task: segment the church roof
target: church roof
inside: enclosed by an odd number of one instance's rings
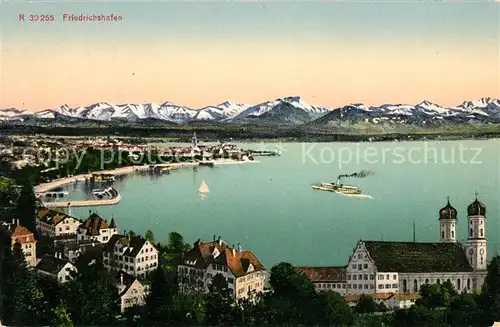
[[[346,267],[340,267],[296,267],[300,270],[303,271],[306,276],[313,282],[346,282]]]
[[[457,210],[453,207],[451,205],[448,199],[447,205],[441,209],[440,208],[439,215],[439,219],[457,219]]]
[[[370,256],[373,259],[378,271],[383,272],[416,273],[447,272],[469,272],[473,270],[467,259],[466,254],[461,244],[455,243],[427,243],[405,242],[373,241],[363,241]]]
[[[469,205],[467,209],[469,217],[470,216],[474,216],[478,215],[485,216],[486,214],[486,206],[476,198],[474,202]]]

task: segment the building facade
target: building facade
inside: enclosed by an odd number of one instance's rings
[[[220,237],[216,241],[214,236],[214,241],[203,243],[199,240],[194,243],[193,249],[186,254],[183,264],[178,266],[179,286],[181,291],[188,292],[191,290],[198,290],[207,291],[215,275],[219,274],[223,276],[227,282],[228,288],[232,290],[233,297],[238,299],[245,298],[264,291],[265,273],[265,268],[258,258],[250,251],[244,251],[239,247],[229,247]]]
[[[81,224],[80,220],[63,213],[53,210],[47,208],[43,208],[37,213],[36,224],[37,231],[41,234],[51,237],[57,237],[67,235],[76,235],[78,228]]]
[[[306,276],[311,280],[317,292],[318,291],[333,291],[343,295],[347,294],[346,293],[347,284],[346,275],[346,267],[297,267],[297,269],[303,271]]]
[[[102,243],[106,243],[110,240],[112,236],[118,233],[118,229],[115,220],[111,219],[110,223],[108,224],[107,220],[100,217],[97,214],[93,213],[78,227],[77,232],[77,237],[78,241],[86,241],[90,240]]]
[[[458,292],[467,292],[480,291],[487,273],[487,263],[486,228],[485,224],[486,212],[486,206],[478,200],[476,195],[476,200],[467,207],[468,240],[462,244],[457,241],[457,210],[450,205],[449,198],[445,207],[439,210],[439,243],[407,242],[375,241],[358,241],[345,268],[346,282],[345,293],[327,285],[335,283],[331,277],[326,277],[319,272],[334,271],[340,267],[313,267],[301,268],[316,286],[316,290],[323,290],[323,283],[330,290],[349,295],[373,294],[403,294],[391,298],[395,303],[412,304],[415,298],[412,294],[418,293],[422,285],[450,282]]]
[[[36,266],[37,271],[40,275],[55,279],[60,283],[65,283],[71,280],[73,278],[72,274],[77,272],[76,268],[72,263],[67,260],[62,258],[62,253],[57,253],[53,255],[47,254],[41,258],[38,262]]]
[[[16,243],[19,243],[24,254],[27,262],[28,266],[32,267],[36,266],[36,246],[37,242],[35,238],[33,233],[29,231],[26,227],[19,225],[19,219],[11,221],[13,222],[3,226],[10,238],[12,247],[13,248]]]
[[[128,236],[116,234],[110,237],[112,238],[107,243],[103,252],[103,264],[107,269],[122,270],[132,276],[139,278],[145,278],[148,274],[157,269],[158,265],[158,251],[154,244],[139,236]]]
[[[122,314],[126,309],[137,306],[143,306],[145,303],[145,299],[147,295],[147,290],[146,286],[141,283],[138,279],[122,271],[117,274],[117,279],[119,282],[117,286],[118,292],[120,296],[121,303],[120,304]]]

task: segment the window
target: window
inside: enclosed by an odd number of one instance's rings
[[[445,237],[445,233],[443,230],[441,233],[441,238],[444,239]]]
[[[357,284],[353,284],[353,288],[356,289],[357,289]]]
[[[354,263],[352,266],[353,269],[356,269],[357,267],[356,263],[355,265]]]
[[[365,269],[367,269],[368,268],[368,264],[364,264],[363,267]]]
[[[385,287],[387,289],[391,288],[391,285],[390,284],[386,284]]]
[[[471,287],[470,284],[470,280],[468,277],[467,282],[467,288],[469,291]]]
[[[228,280],[227,280],[229,284],[233,284],[234,283],[234,279],[232,278],[228,278]]]
[[[471,227],[470,232],[470,237],[474,236],[473,235],[473,230]]]
[[[398,288],[398,284],[392,284],[392,286],[395,290],[396,289]]]
[[[370,280],[374,280],[374,275],[372,274],[370,274]]]
[[[332,284],[332,288],[335,289],[337,285],[336,284]]]
[[[480,236],[483,237],[483,229],[480,229]]]
[[[376,285],[372,284],[370,285],[370,289],[374,289],[374,286]]]
[[[451,237],[454,238],[455,236],[454,235],[454,231],[451,231]]]
[[[347,289],[351,289],[351,284],[348,284],[347,287]]]
[[[364,274],[364,280],[368,280],[368,275],[366,274]]]
[[[403,279],[403,292],[407,292],[408,291],[407,288],[407,280],[405,279]]]
[[[346,284],[342,284],[342,288],[345,289],[346,288]]]
[[[349,273],[347,276],[347,280],[351,280],[351,276]]]
[[[228,270],[228,269],[225,265],[223,268],[224,273],[225,272],[229,271]]]
[[[363,275],[361,274],[359,274],[358,277],[359,280],[363,280]]]
[[[328,288],[331,289],[332,288],[332,284],[327,284]]]
[[[440,279],[437,279],[436,282],[438,284],[440,284],[441,280],[440,282]]]
[[[384,287],[384,285],[380,284],[378,286],[379,289],[383,289]]]
[[[394,281],[395,280],[397,279],[397,275],[394,274],[393,277]]]
[[[416,279],[415,278],[414,283],[413,290],[414,292],[418,292],[418,283]]]
[[[145,259],[147,262],[149,260],[149,256],[146,256]]]
[[[368,285],[366,284],[364,284],[364,289],[368,289]]]
[[[362,270],[362,264],[358,264],[358,270]]]
[[[390,279],[390,275],[388,274],[386,274],[386,279],[389,280]]]
[[[362,258],[362,254],[358,254],[358,259],[361,259]]]
[[[461,289],[461,280],[459,277],[457,280],[457,289],[460,293]]]
[[[353,280],[357,280],[357,276],[355,273],[353,276]]]
[[[425,284],[429,284],[429,280],[427,278],[425,281]]]
[[[379,275],[379,279],[382,280],[384,280],[384,275]]]

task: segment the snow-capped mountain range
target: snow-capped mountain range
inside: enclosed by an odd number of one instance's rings
[[[168,102],[161,104],[148,103],[144,104],[125,104],[117,105],[105,102],[100,102],[84,107],[71,108],[67,104],[55,109],[48,109],[37,112],[32,112],[28,110],[11,108],[0,110],[0,120],[6,123],[14,121],[45,121],[50,120],[100,122],[110,122],[114,121],[134,123],[155,121],[167,123],[180,124],[203,122],[209,122],[225,124],[272,124],[296,126],[303,124],[317,126],[326,125],[334,121],[380,123],[396,123],[415,124],[421,126],[430,126],[438,124],[475,122],[484,123],[500,123],[500,99],[484,98],[473,101],[466,101],[455,107],[446,108],[428,101],[424,101],[416,105],[396,104],[386,104],[379,106],[367,106],[363,104],[352,104],[337,108],[332,108],[307,104],[298,96],[280,98],[255,105],[240,104],[229,101],[219,104],[198,109],[194,109]]]

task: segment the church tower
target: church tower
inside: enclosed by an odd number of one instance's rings
[[[440,235],[440,242],[452,243],[456,242],[456,232],[457,214],[457,210],[451,206],[449,201],[449,197],[447,197],[448,201],[446,206],[439,210]]]
[[[487,266],[486,239],[486,229],[485,222],[486,208],[484,204],[477,200],[477,192],[475,201],[468,206],[468,239],[465,245],[467,257],[471,265],[474,270],[486,270]]]

